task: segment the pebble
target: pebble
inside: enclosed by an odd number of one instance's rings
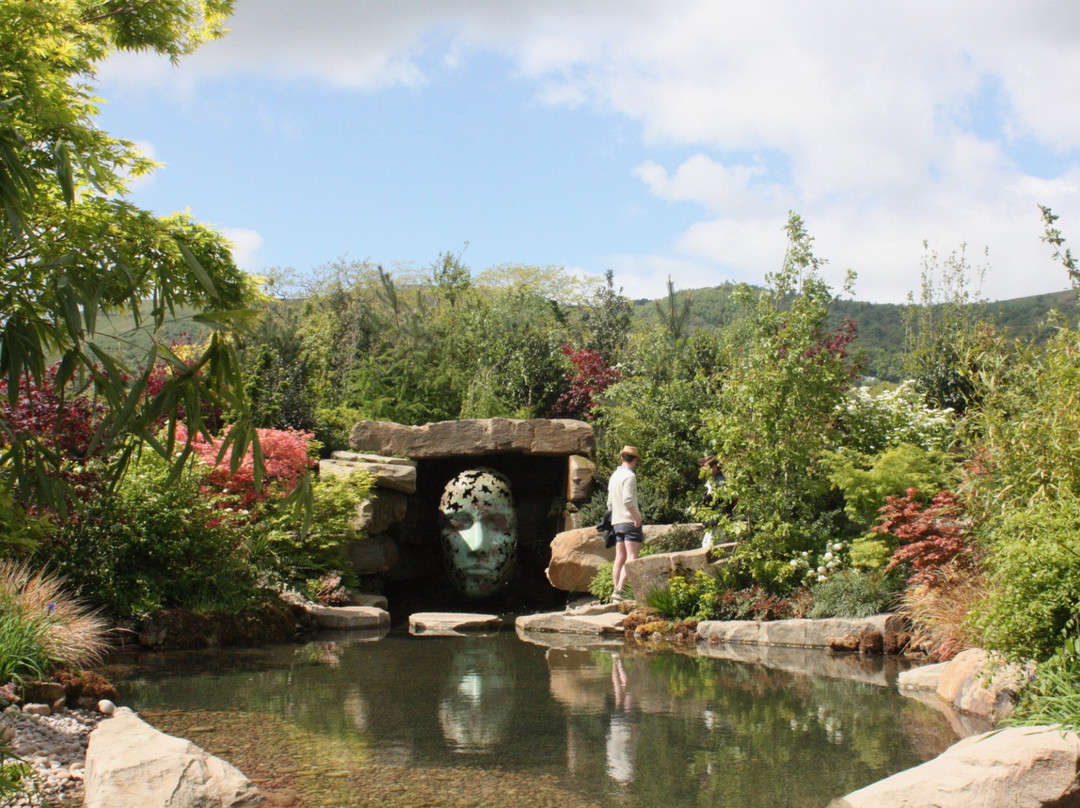
[[[83,789],[82,779],[89,734],[104,717],[101,713],[85,709],[65,709],[51,714],[38,714],[34,712],[5,710],[0,717],[0,737],[10,736],[10,747],[15,754],[32,765],[38,780],[40,793],[46,795],[50,801],[80,800]],[[32,803],[29,796],[18,796],[4,804],[4,808],[28,808],[41,802]]]

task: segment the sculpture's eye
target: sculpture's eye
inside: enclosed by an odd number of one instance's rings
[[[501,533],[511,533],[511,525],[508,517],[500,515],[496,515],[490,517],[487,521],[489,526],[493,529]]]
[[[457,513],[448,519],[448,525],[453,529],[459,531],[466,530],[472,526],[474,521],[472,515],[465,513]]]

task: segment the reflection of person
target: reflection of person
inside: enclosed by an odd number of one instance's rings
[[[614,591],[613,600],[622,600],[626,576],[625,563],[637,558],[644,538],[642,530],[642,517],[639,509],[635,469],[639,461],[639,453],[636,447],[624,446],[620,454],[621,464],[614,472],[609,480],[608,491],[608,507],[612,512],[612,523],[616,541],[616,554],[612,572]]]
[[[497,593],[509,579],[513,571],[516,547],[516,519],[509,481],[499,472],[483,468],[461,472],[447,483],[439,503],[442,546],[447,571],[455,587],[466,596],[476,598],[487,597]]]
[[[607,769],[609,776],[621,783],[626,784],[633,780],[638,727],[632,712],[634,706],[633,699],[628,690],[628,678],[621,657],[617,654],[612,657],[612,681],[615,699],[608,733],[606,739]]]

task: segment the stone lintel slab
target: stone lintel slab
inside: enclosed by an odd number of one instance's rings
[[[356,452],[405,457],[416,460],[512,453],[553,456],[576,455],[591,456],[595,450],[595,438],[592,427],[585,422],[568,419],[516,419],[495,418],[437,422],[416,426],[377,421],[361,421],[354,426],[349,439],[350,447]]]

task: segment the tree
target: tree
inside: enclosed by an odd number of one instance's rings
[[[972,377],[975,370],[964,362],[979,323],[985,320],[986,307],[977,290],[971,291],[971,269],[966,257],[966,245],[962,245],[942,262],[935,251],[929,251],[923,260],[922,285],[918,304],[910,294],[905,316],[906,336],[908,354],[907,369],[929,406],[937,408],[950,408],[959,415],[964,413],[974,392]],[[986,266],[974,268],[975,278],[980,284],[986,270]]]
[[[793,551],[808,549],[824,537],[814,523],[837,504],[826,502],[830,485],[818,459],[838,438],[837,408],[859,367],[847,348],[855,336],[852,323],[832,332],[827,325],[832,292],[820,275],[821,260],[812,255],[812,240],[798,215],[791,214],[786,226],[788,245],[782,269],[767,276],[767,288],[757,295],[747,286],[737,292],[748,317],[731,335],[735,344],[729,369],[708,421],[706,433],[728,479],[730,494],[738,499],[738,514],[749,523],[750,533],[742,548],[767,564],[785,563]]]
[[[0,3],[0,380],[13,408],[22,390],[41,386],[49,377],[62,405],[80,395],[91,395],[106,406],[91,442],[117,452],[113,469],[118,474],[141,442],[172,455],[180,409],[192,435],[205,431],[201,403],[226,405],[240,416],[231,441],[236,462],[255,435],[247,419],[238,362],[228,334],[252,314],[243,309],[254,293],[251,281],[236,267],[224,237],[186,215],[158,217],[123,200],[128,183],[155,167],[131,142],[112,137],[95,125],[98,98],[92,85],[98,65],[116,50],[151,50],[175,60],[221,34],[233,0],[156,0],[134,4],[95,0],[29,0]],[[150,302],[149,320],[158,326],[180,306],[195,307],[197,319],[216,328],[201,355],[186,363],[164,344],[151,347],[137,367],[124,364],[97,325],[100,314],[127,309],[138,327]],[[63,501],[49,479],[64,459],[28,434],[0,420],[0,462],[23,493],[60,505]],[[175,371],[153,396],[145,393],[159,359]],[[161,441],[154,424],[164,416],[170,425]],[[54,358],[58,363],[52,376],[47,369]]]

